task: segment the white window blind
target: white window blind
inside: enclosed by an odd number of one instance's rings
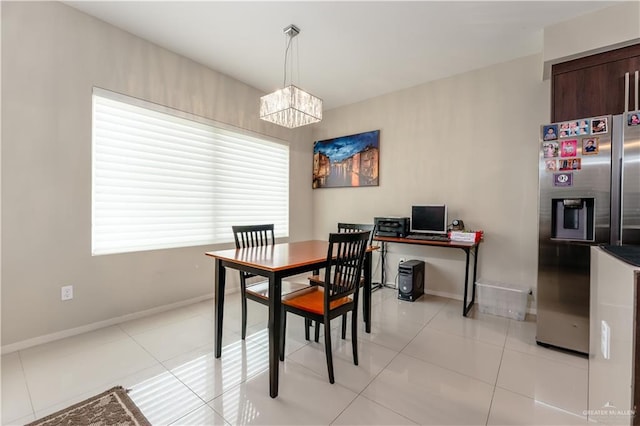
[[[231,225],[274,223],[276,237],[288,237],[289,185],[289,146],[217,126],[203,119],[187,119],[185,113],[168,113],[159,106],[94,88],[93,101],[92,251],[94,255],[202,245],[233,241]]]

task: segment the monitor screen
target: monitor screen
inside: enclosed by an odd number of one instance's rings
[[[421,205],[419,206],[412,206],[411,220],[410,224],[411,232],[424,233],[439,233],[443,234],[447,232],[447,210],[446,205]]]

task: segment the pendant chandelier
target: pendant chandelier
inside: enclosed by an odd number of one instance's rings
[[[318,122],[322,120],[322,100],[292,84],[287,85],[287,61],[289,54],[292,40],[300,33],[300,29],[294,25],[290,25],[283,30],[288,39],[285,51],[283,88],[260,98],[260,119],[271,122],[284,127],[290,128],[294,128]]]

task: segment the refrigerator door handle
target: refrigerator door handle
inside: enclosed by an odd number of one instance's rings
[[[624,115],[615,115],[612,120],[612,125],[613,131],[612,135],[611,164],[611,173],[610,210],[610,245],[621,245],[621,223],[622,211],[621,207],[622,201],[622,185],[623,159]]]

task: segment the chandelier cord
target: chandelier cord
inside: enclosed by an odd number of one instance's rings
[[[292,36],[288,36],[289,38],[285,51],[284,71],[283,87],[287,87],[286,86],[287,64],[288,54],[291,44],[293,38]]]

